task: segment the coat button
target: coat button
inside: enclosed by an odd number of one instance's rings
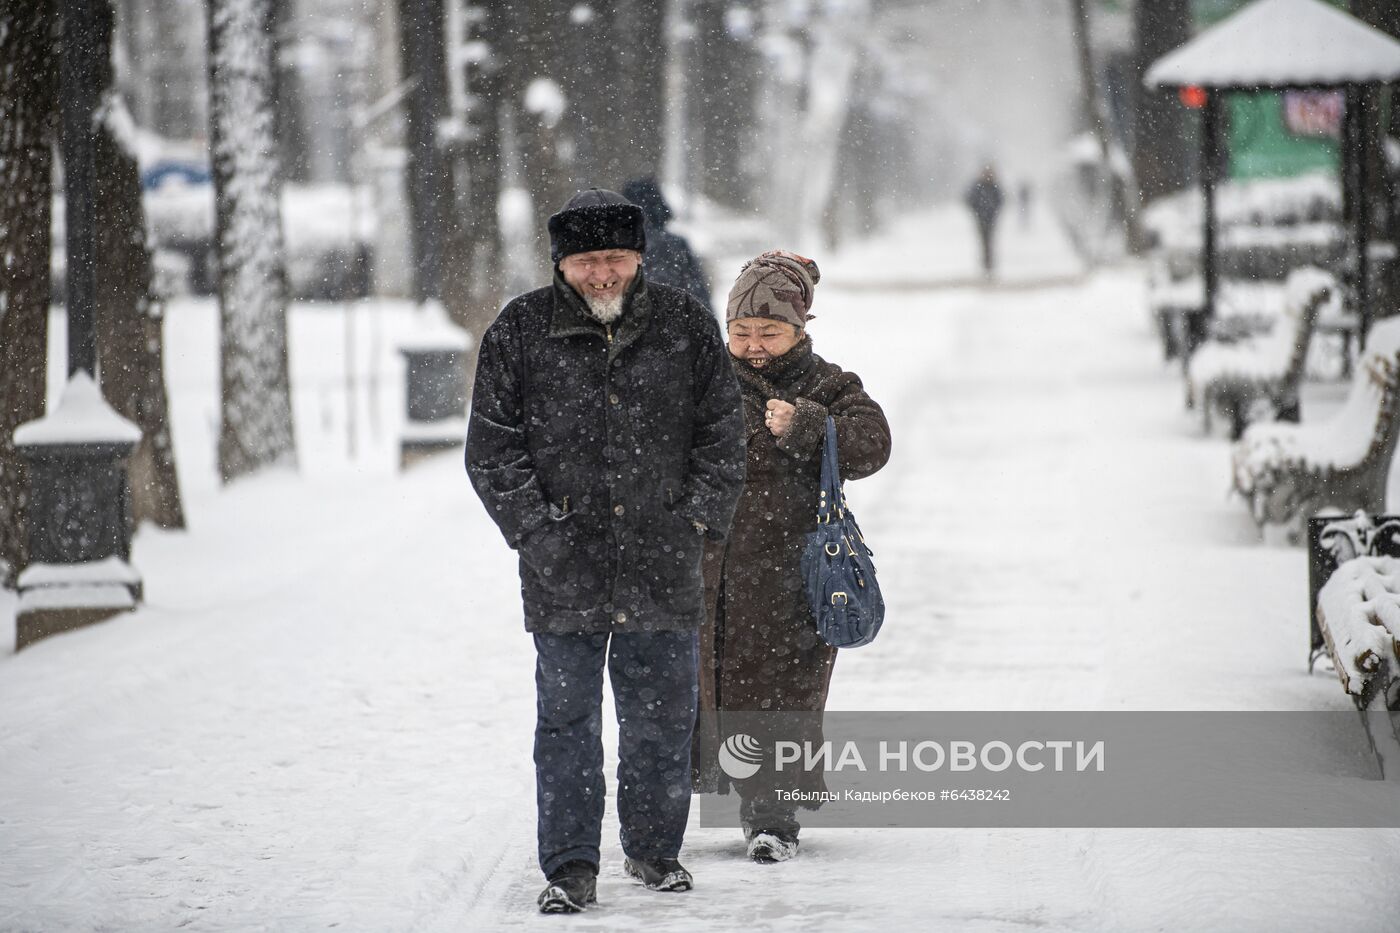
[[[612,405],[617,405],[621,402],[619,396],[615,393],[609,395],[609,400]]]
[[[614,507],[614,514],[618,516],[624,515],[625,511],[625,505],[619,504]]]
[[[627,620],[627,614],[623,611],[617,611],[614,616],[614,621],[619,624],[624,624]]]

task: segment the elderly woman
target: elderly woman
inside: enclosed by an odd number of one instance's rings
[[[727,542],[708,544],[704,562],[707,604],[713,623],[701,630],[700,721],[693,758],[696,790],[723,790],[725,776],[716,766],[716,711],[821,712],[825,707],[836,651],[820,639],[802,582],[800,557],[807,534],[814,530],[826,418],[832,415],[837,429],[841,475],[848,480],[862,478],[880,470],[890,455],[891,433],[880,407],[866,393],[858,376],[816,355],[806,328],[820,272],[814,261],[786,251],[770,251],[745,264],[730,293],[726,313],[728,346],[742,391],[748,451],[746,483]],[[797,855],[797,806],[739,784],[741,819],[751,859],[761,862],[783,861]],[[821,789],[819,772],[808,780]]]

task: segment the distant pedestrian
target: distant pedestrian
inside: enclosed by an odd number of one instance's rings
[[[815,529],[826,419],[831,415],[837,429],[841,476],[856,480],[878,471],[890,457],[890,428],[880,407],[865,391],[859,376],[815,354],[807,326],[819,272],[816,262],[786,251],[770,251],[745,264],[730,293],[726,313],[729,353],[741,387],[748,440],[748,474],[728,542],[709,541],[705,557],[706,601],[714,620],[701,637],[701,726],[694,755],[697,787],[703,791],[721,790],[724,777],[716,761],[716,712],[820,713],[824,710],[837,651],[820,640],[801,574],[801,555],[807,534]],[[741,802],[740,815],[749,857],[758,862],[784,861],[798,854],[798,804],[784,800],[775,788],[736,783]],[[802,791],[824,790],[820,770],[804,772]]]
[[[653,176],[630,180],[621,191],[625,197],[642,208],[646,224],[646,248],[643,259],[643,266],[649,283],[669,285],[689,293],[707,307],[711,307],[712,297],[710,283],[702,264],[685,238],[666,229],[673,215],[657,180]]]
[[[1003,193],[998,183],[994,168],[989,163],[983,169],[977,180],[969,187],[965,195],[965,200],[974,217],[978,230],[982,253],[982,265],[984,273],[989,276],[995,271],[994,238],[997,220],[1003,204]]]
[[[482,337],[466,450],[466,466],[474,488],[511,547],[518,550],[526,630],[533,633],[536,652],[537,723],[535,733],[539,864],[548,882],[538,901],[542,912],[576,912],[595,901],[605,794],[601,710],[604,667],[608,669],[619,726],[618,812],[625,871],[652,890],[688,891],[693,878],[678,862],[692,794],[690,753],[697,703],[697,631],[706,617],[701,564],[704,540],[722,540],[729,527],[744,477],[744,426],[737,383],[712,312],[682,291],[646,282],[640,267],[646,240],[641,209],[616,193],[594,188],[577,195],[548,222],[555,272],[552,283],[509,302]]]

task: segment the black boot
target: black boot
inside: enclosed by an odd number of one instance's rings
[[[747,834],[748,840],[747,855],[753,861],[761,863],[773,863],[790,860],[796,857],[798,850],[798,842],[797,833],[784,830],[760,830]]]
[[[574,913],[583,911],[588,904],[596,903],[596,889],[597,865],[581,860],[572,860],[557,868],[548,878],[548,883],[537,899],[541,913]]]
[[[627,874],[652,890],[677,892],[690,890],[693,886],[693,877],[675,858],[649,860],[633,859],[629,857],[624,860],[624,868]]]

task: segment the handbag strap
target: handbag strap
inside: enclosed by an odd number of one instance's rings
[[[819,525],[830,523],[833,510],[836,510],[838,520],[844,517],[844,499],[841,487],[842,483],[839,470],[837,439],[834,418],[828,415],[826,422],[825,440],[821,468],[821,488],[817,516]]]

